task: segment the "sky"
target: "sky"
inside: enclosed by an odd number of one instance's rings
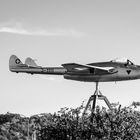
[[[88,98],[94,93],[95,87],[95,83],[89,83],[66,80],[61,76],[39,75],[19,74],[13,73],[9,71],[9,57],[13,54],[17,55],[24,63],[26,57],[31,57],[36,60],[37,64],[43,66],[62,66],[60,64],[72,62],[85,64],[94,62],[107,61],[117,58],[126,57],[135,63],[140,65],[140,0],[85,0],[8,0],[0,0],[0,62],[1,66],[0,73],[0,81],[1,85],[0,92],[0,114],[8,112],[22,114],[28,116],[43,113],[51,113],[59,111],[62,107],[72,107],[74,108],[80,106],[83,101],[87,102]],[[109,101],[114,103],[118,102],[124,106],[129,106],[134,101],[140,101],[140,80],[136,80],[134,81],[100,83],[100,89],[103,94],[108,97]]]

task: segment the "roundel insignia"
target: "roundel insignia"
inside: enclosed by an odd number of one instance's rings
[[[19,64],[20,62],[19,58],[18,60],[17,58],[15,61],[16,64]]]

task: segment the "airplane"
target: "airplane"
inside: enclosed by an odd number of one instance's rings
[[[112,107],[106,96],[102,95],[101,91],[99,89],[99,82],[107,82],[131,80],[140,79],[140,66],[136,65],[128,59],[115,59],[110,61],[104,62],[99,62],[86,64],[70,63],[66,63],[61,65],[61,67],[46,67],[38,66],[33,59],[29,57],[27,58],[26,59],[24,65],[21,61],[17,56],[13,55],[12,55],[9,60],[9,67],[10,71],[18,73],[40,74],[42,74],[63,75],[65,79],[72,80],[87,82],[95,82],[96,84],[96,89],[93,95],[91,95],[85,108],[83,114],[83,119],[89,106],[92,102],[91,118],[93,119],[93,115],[95,111],[96,100],[97,98],[105,101],[105,102],[111,111]]]
[[[62,66],[60,67],[42,67],[37,65],[33,59],[29,57],[25,59],[25,64],[23,64],[19,58],[17,56],[13,55],[10,58],[9,63],[9,67],[10,71],[18,73],[40,74],[46,74],[59,75],[63,75],[65,79],[72,80],[87,82],[105,82],[120,81],[129,80],[140,79],[140,66],[136,65],[129,60],[127,59],[117,59],[105,62],[99,62],[86,64],[70,63],[62,64]]]

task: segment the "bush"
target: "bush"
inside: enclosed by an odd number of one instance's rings
[[[63,108],[59,111],[57,113],[51,114],[52,113],[47,114],[43,114],[31,116],[30,118],[21,117],[20,115],[16,114],[10,114],[0,115],[1,124],[0,125],[0,139],[5,140],[9,139],[13,140],[17,139],[26,140],[29,135],[30,140],[33,135],[34,134],[37,138],[37,140],[93,140],[91,139],[98,140],[127,140],[131,139],[136,140],[140,137],[140,112],[135,110],[130,107],[127,107],[121,108],[121,105],[119,108],[115,108],[112,110],[107,110],[104,108],[96,107],[96,112],[93,116],[92,122],[89,114],[87,114],[84,118],[84,120],[81,116],[81,114],[84,108],[82,104],[81,106],[75,109],[71,108]]]
[[[51,116],[53,118],[49,119],[49,122],[45,126],[41,127],[40,134],[42,140],[50,140],[48,139],[57,140],[76,140],[79,138],[80,140],[84,140],[93,138],[98,140],[102,140],[106,139],[110,140],[123,139],[125,140],[132,139],[134,140],[140,137],[140,112],[132,110],[131,108],[127,107],[120,109],[114,109],[110,111],[106,111],[105,109],[101,109],[97,106],[96,111],[96,112],[93,117],[93,122],[91,122],[89,116],[87,116],[83,121],[80,114],[82,108],[71,109],[65,108],[60,110],[58,113]]]

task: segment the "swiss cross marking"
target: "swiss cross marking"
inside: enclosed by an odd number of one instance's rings
[[[15,61],[16,64],[19,64],[20,62],[19,58],[18,60],[17,58]]]

